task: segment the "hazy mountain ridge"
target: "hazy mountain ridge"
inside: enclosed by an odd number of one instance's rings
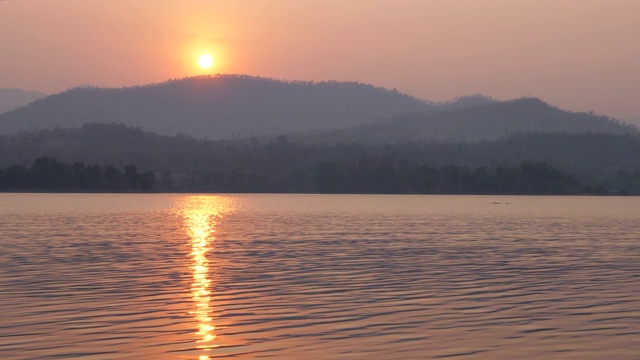
[[[238,75],[216,75],[173,80],[158,84],[117,89],[111,88],[76,88],[46,98],[25,107],[0,116],[0,132],[12,132],[33,128],[73,127],[92,122],[121,123],[165,135],[186,134],[214,139],[316,129],[344,128],[407,111],[428,111],[434,108],[433,104],[395,91],[358,83],[332,82],[292,82]]]
[[[20,89],[12,89],[0,88],[0,114],[10,111],[14,110],[20,107],[25,106],[32,102],[47,96],[46,94],[39,92]]]
[[[630,124],[634,124],[635,126],[640,127],[640,117],[635,117],[637,118],[631,118],[625,119],[625,122]]]
[[[86,123],[120,123],[164,135],[174,135],[182,133],[199,138],[220,139],[286,134],[299,141],[348,142],[376,143],[439,140],[466,141],[491,140],[512,132],[598,132],[618,134],[636,133],[638,129],[607,117],[593,114],[564,111],[532,97],[501,102],[481,95],[461,97],[448,102],[436,103],[418,99],[396,91],[353,82],[320,82],[286,81],[239,75],[217,75],[178,79],[156,84],[123,88],[78,87],[36,101],[24,107],[0,115],[0,132],[8,133],[29,129],[44,129],[58,127],[79,127]]]
[[[495,99],[481,94],[475,94],[473,95],[468,95],[455,98],[449,101],[442,102],[436,103],[437,107],[438,105],[437,110],[454,110],[463,108],[471,106],[484,105],[494,103],[499,101]]]
[[[369,143],[390,143],[418,141],[467,141],[494,140],[511,133],[526,132],[604,133],[617,134],[637,134],[638,130],[635,126],[623,123],[615,119],[591,113],[581,113],[565,111],[545,103],[537,98],[523,98],[508,101],[480,102],[466,106],[446,107],[435,111],[400,114],[380,121],[357,125],[348,129],[314,133],[301,136],[293,136],[296,140],[307,142],[322,142],[335,143],[346,142]]]

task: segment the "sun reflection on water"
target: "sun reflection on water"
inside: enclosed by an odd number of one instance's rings
[[[197,333],[197,348],[204,351],[209,351],[220,345],[215,343],[215,327],[212,320],[211,293],[211,284],[209,260],[208,255],[213,249],[216,238],[216,227],[220,219],[234,210],[234,205],[232,199],[216,196],[190,196],[183,199],[179,206],[190,239],[191,251],[189,255],[191,259],[190,269],[193,277],[191,288],[191,295],[196,307],[189,313],[194,316],[198,324]],[[201,355],[198,360],[210,360],[209,355]]]

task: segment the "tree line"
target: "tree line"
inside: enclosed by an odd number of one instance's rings
[[[123,169],[131,163],[143,172],[153,171],[156,180],[150,191],[205,192],[326,192],[330,190],[338,192],[462,193],[588,193],[598,189],[610,194],[626,194],[640,195],[640,137],[627,135],[597,134],[529,133],[514,134],[496,141],[472,143],[437,142],[377,144],[347,143],[303,143],[284,136],[220,141],[199,140],[188,136],[162,136],[122,125],[108,124],[85,124],[81,128],[32,131],[13,135],[0,135],[0,166],[20,165],[26,168],[44,154],[63,163],[108,164]],[[554,190],[540,190],[523,179],[532,172],[523,163],[540,164],[564,174],[570,174],[581,186],[571,186],[567,181]],[[432,184],[432,180],[416,183],[424,174],[441,179]],[[378,178],[387,178],[383,186]],[[335,180],[344,179],[338,187]]]
[[[139,173],[134,165],[126,165],[123,170],[113,166],[87,165],[81,163],[65,164],[49,157],[39,157],[29,166],[14,165],[0,169],[0,191],[100,192],[217,192],[240,193],[354,193],[377,194],[512,194],[535,195],[567,195],[578,194],[603,195],[609,193],[603,186],[584,184],[573,175],[566,174],[544,162],[535,163],[526,161],[517,166],[501,166],[491,169],[484,167],[473,168],[451,165],[437,167],[394,158],[363,155],[356,161],[322,162],[306,170],[299,168],[284,172],[270,171],[266,168],[235,168],[229,171],[211,171],[191,174],[164,172],[157,183],[152,172]]]
[[[365,155],[358,160],[326,161],[306,169],[298,167],[281,172],[262,167],[243,168],[237,167],[228,171],[215,170],[189,174],[164,173],[159,178],[157,189],[161,191],[218,192],[229,193],[339,193],[362,194],[511,194],[534,195],[573,195],[577,194],[602,195],[609,193],[603,186],[584,184],[572,175],[566,174],[544,162],[535,163],[526,161],[517,166],[501,166],[491,169],[484,167],[472,168],[454,165],[438,166],[387,157],[372,157]]]
[[[30,166],[14,165],[0,169],[0,191],[39,191],[62,192],[143,192],[152,190],[155,180],[155,175],[151,172],[139,173],[135,166],[128,165],[121,169],[111,165],[104,166],[96,165],[86,165],[82,163],[66,164],[47,156],[36,158]]]

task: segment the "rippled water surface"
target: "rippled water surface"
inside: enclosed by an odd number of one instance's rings
[[[333,359],[640,359],[640,198],[612,197],[389,196],[263,195],[216,196],[174,195],[0,194],[0,359],[212,359],[216,358]]]

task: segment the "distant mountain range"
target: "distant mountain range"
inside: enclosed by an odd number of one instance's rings
[[[435,108],[434,104],[394,91],[358,83],[332,82],[288,82],[255,77],[232,75],[197,77],[169,81],[159,84],[117,89],[111,88],[76,88],[45,98],[30,105],[0,116],[0,132],[12,132],[31,128],[76,127],[89,122],[110,123],[121,123],[165,135],[185,134],[213,139],[221,139],[234,137],[316,129],[344,128],[403,112],[428,111]]]
[[[173,80],[158,84],[117,89],[88,87],[76,88],[38,100],[28,105],[0,115],[0,133],[11,133],[22,130],[78,127],[86,123],[118,123],[137,127],[163,135],[185,134],[199,138],[222,139],[284,134],[306,141],[341,142],[397,142],[439,140],[470,141],[495,139],[505,134],[517,132],[599,132],[617,134],[637,134],[637,128],[604,116],[563,111],[534,98],[500,102],[481,96],[472,96],[445,103],[435,103],[415,98],[395,91],[364,84],[347,82],[292,82],[238,75],[217,75]]]
[[[391,143],[415,141],[466,141],[493,140],[512,133],[530,132],[552,133],[556,132],[569,133],[582,133],[637,134],[638,130],[635,126],[626,124],[608,117],[591,113],[580,113],[564,111],[543,102],[536,98],[523,98],[509,101],[493,102],[480,102],[462,107],[446,108],[429,112],[400,114],[381,121],[362,124],[347,129],[321,132],[294,137],[297,140],[305,142],[346,143]]]
[[[19,89],[8,89],[0,88],[0,114],[13,110],[19,107],[24,106],[36,100],[43,98],[47,96],[46,94],[34,91],[30,91]]]

